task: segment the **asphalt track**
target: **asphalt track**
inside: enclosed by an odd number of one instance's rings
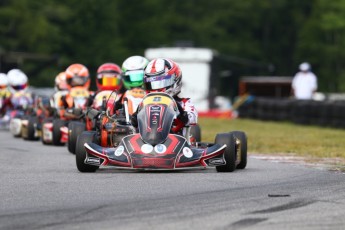
[[[31,142],[11,137],[9,132],[0,131],[0,138],[0,176],[1,180],[0,193],[0,229],[202,229],[341,229],[345,228],[345,174],[310,168],[300,165],[277,163],[250,158],[246,169],[228,173],[218,173],[213,169],[194,171],[164,172],[142,172],[104,169],[92,174],[79,173],[75,165],[75,156],[67,152],[67,147],[44,146],[39,142]]]

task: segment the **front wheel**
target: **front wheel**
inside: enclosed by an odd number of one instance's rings
[[[69,152],[73,154],[75,154],[76,148],[77,137],[84,131],[86,130],[86,126],[85,123],[79,122],[73,122],[73,121],[69,123],[68,128],[68,144],[67,142]]]
[[[231,133],[222,133],[216,135],[215,142],[217,144],[223,145],[226,144],[226,148],[224,154],[224,156],[226,163],[225,165],[217,166],[216,167],[217,172],[233,172],[236,168],[236,141],[235,136]]]
[[[76,163],[77,167],[80,172],[94,172],[100,167],[98,166],[97,166],[85,164],[86,154],[87,154],[84,145],[86,143],[90,143],[95,141],[96,136],[96,132],[94,131],[84,131],[78,136],[77,140],[75,153],[76,155]]]

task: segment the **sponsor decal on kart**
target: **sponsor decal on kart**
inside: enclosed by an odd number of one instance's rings
[[[141,151],[146,154],[151,153],[153,150],[153,146],[148,144],[145,144],[141,146]]]
[[[64,126],[60,128],[61,134],[61,138],[60,140],[62,143],[66,143],[68,140],[68,127]]]
[[[43,133],[43,137],[44,141],[52,141],[52,133],[50,128],[48,127],[44,127],[43,130],[44,128]]]
[[[115,150],[114,155],[119,157],[120,156],[124,153],[124,146],[120,145],[122,146],[120,146]]]
[[[92,164],[100,164],[100,158],[87,157],[89,158],[86,159],[87,163]]]
[[[184,147],[183,150],[183,155],[187,158],[191,158],[193,155],[193,153],[191,149],[187,147]]]
[[[224,165],[225,163],[224,159],[222,158],[212,158],[214,159],[209,159],[209,165],[217,166],[218,165]]]
[[[167,149],[165,145],[163,144],[159,144],[155,146],[154,149],[156,153],[160,154],[165,153]]]

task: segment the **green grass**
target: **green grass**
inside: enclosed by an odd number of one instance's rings
[[[341,157],[345,159],[345,130],[311,126],[298,125],[286,122],[269,122],[256,120],[242,119],[226,119],[204,118],[199,118],[199,123],[202,130],[202,140],[206,142],[213,142],[217,133],[227,132],[237,130],[243,131],[247,134],[248,140],[248,152],[252,153],[286,155],[292,155],[308,157],[329,158]]]

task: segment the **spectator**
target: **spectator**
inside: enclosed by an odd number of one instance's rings
[[[305,62],[301,64],[300,63],[299,70],[300,70],[294,77],[292,83],[292,92],[294,97],[299,100],[309,100],[313,98],[313,94],[316,92],[317,88],[317,79],[316,75],[312,72],[311,71],[311,67],[309,63]]]

